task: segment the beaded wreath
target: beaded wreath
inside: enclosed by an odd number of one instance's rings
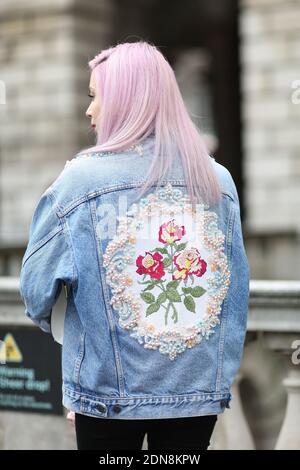
[[[157,350],[173,360],[186,350],[200,343],[203,338],[208,339],[220,322],[221,306],[230,284],[230,272],[224,249],[225,236],[218,227],[218,215],[203,204],[197,204],[196,210],[192,208],[188,195],[178,188],[169,183],[130,206],[124,217],[118,217],[117,233],[107,246],[103,258],[103,264],[106,271],[106,280],[111,290],[110,303],[118,315],[119,325],[130,332],[130,336],[134,338],[147,349]]]

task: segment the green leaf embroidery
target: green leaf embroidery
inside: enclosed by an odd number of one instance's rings
[[[163,259],[163,263],[165,267],[171,266],[169,265],[173,262],[172,261],[169,257],[167,257]]]
[[[154,313],[159,310],[160,306],[160,304],[156,302],[155,302],[148,306],[148,307],[146,311],[146,316],[148,316]]]
[[[195,303],[193,299],[190,295],[189,295],[184,298],[184,304],[188,310],[194,313],[195,313]]]
[[[151,283],[153,284],[149,284],[144,290],[144,292],[150,290],[151,290],[155,287],[156,283]]]
[[[159,251],[159,252],[164,254],[168,254],[168,250],[165,248],[157,248],[154,250],[151,251]]]
[[[166,292],[168,299],[172,302],[181,302],[181,298],[179,294],[176,289],[172,288],[171,288],[166,291]]]
[[[144,282],[138,281],[138,284],[147,285],[147,286],[144,290],[144,291],[151,290],[157,285],[160,281],[152,279],[151,281],[146,281]]]
[[[181,243],[178,245],[176,245],[176,251],[182,250],[186,248],[184,247],[186,247],[188,242],[183,242],[185,243]]]
[[[173,280],[175,281],[171,281],[167,283],[166,288],[166,289],[175,288],[179,285],[179,281]]]
[[[154,302],[155,302],[155,298],[154,295],[148,292],[143,292],[140,294],[142,298],[145,302],[150,304]]]
[[[190,292],[193,297],[201,297],[206,291],[205,289],[199,286],[195,286],[197,287],[189,288],[191,289]]]
[[[167,300],[167,296],[165,292],[161,292],[158,297],[157,299],[157,303],[161,304]]]
[[[185,288],[187,287],[183,287],[182,290],[185,294],[191,293],[192,288],[191,287]]]

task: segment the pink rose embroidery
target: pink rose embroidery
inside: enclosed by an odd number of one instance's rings
[[[193,247],[188,249],[184,249],[180,254],[174,256],[174,263],[178,269],[173,273],[173,279],[176,280],[182,279],[186,279],[188,275],[195,275],[201,277],[206,271],[207,267],[207,263],[202,259],[201,259],[199,250]]]
[[[170,244],[180,240],[185,234],[185,227],[183,226],[176,225],[176,223],[174,223],[174,219],[173,219],[169,221],[168,222],[161,225],[159,231],[159,241],[166,244]]]

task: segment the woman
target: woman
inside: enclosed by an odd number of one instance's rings
[[[78,449],[141,449],[146,432],[149,449],[207,449],[218,415],[229,407],[231,386],[240,364],[246,329],[249,288],[249,267],[243,241],[238,195],[230,172],[209,155],[202,136],[188,115],[172,69],[160,51],[148,42],[140,41],[135,43],[122,43],[103,51],[88,63],[91,70],[89,89],[92,101],[86,112],[96,136],[96,145],[77,154],[42,196],[33,214],[28,245],[23,259],[20,277],[20,292],[26,308],[25,313],[45,332],[51,333],[51,311],[64,283],[68,289],[68,302],[65,319],[62,358],[63,382],[63,404],[74,413]]]

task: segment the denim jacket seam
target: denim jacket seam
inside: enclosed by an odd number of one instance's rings
[[[80,382],[80,374],[82,363],[84,358],[85,350],[85,339],[86,333],[84,329],[83,328],[80,337],[77,352],[76,358],[74,364],[73,377],[75,384],[79,384]]]
[[[104,400],[111,401],[122,401],[143,400],[167,399],[172,400],[176,399],[191,400],[195,399],[202,397],[208,399],[221,399],[225,396],[230,396],[230,391],[213,391],[209,392],[189,393],[183,393],[167,395],[163,395],[159,394],[150,396],[144,395],[118,396],[105,396],[96,393],[94,394],[69,388],[66,384],[63,387],[66,394],[71,397],[80,396],[80,398],[84,398],[96,401],[96,400],[100,398]]]
[[[72,238],[70,231],[70,229],[65,216],[60,218],[59,213],[59,207],[56,196],[55,195],[55,190],[53,186],[53,185],[48,188],[49,195],[52,201],[53,207],[55,211],[55,213],[59,221],[60,221],[63,232],[66,239],[66,243],[69,249],[71,255],[72,263],[72,284],[75,284],[78,278],[78,272],[75,260],[74,250]]]
[[[31,249],[23,260],[22,264],[22,268],[23,267],[29,258],[37,251],[43,246],[46,244],[53,238],[63,230],[63,228],[61,225],[52,230],[45,236],[43,238],[33,245]]]
[[[220,335],[218,353],[217,363],[216,386],[216,391],[219,391],[222,382],[223,364],[224,349],[226,333],[228,316],[228,296],[226,296],[223,306],[223,312],[225,313],[225,317],[222,318],[222,322],[220,328]],[[231,271],[232,261],[232,238],[235,225],[235,219],[236,213],[234,203],[232,203],[230,209],[229,217],[228,219],[226,239],[227,239],[227,245],[229,248],[230,253],[226,253],[229,259],[229,268]]]
[[[115,356],[116,366],[116,371],[119,384],[119,388],[124,394],[124,375],[121,360],[120,349],[112,312],[110,307],[106,284],[103,280],[103,273],[100,262],[99,255],[103,256],[101,248],[101,243],[99,246],[97,243],[95,227],[95,214],[94,212],[95,208],[93,202],[89,204],[89,205],[93,227],[94,228],[93,233],[95,243],[95,247],[100,246],[99,248],[100,249],[96,248],[99,270],[98,268],[98,272],[102,288],[104,301],[105,301],[107,315],[106,316],[109,325],[112,343]]]
[[[236,201],[232,193],[231,192],[222,190],[223,191],[221,191],[223,195],[227,196],[232,200],[230,201],[236,202]]]
[[[74,251],[73,242],[69,225],[65,217],[62,220],[64,234],[68,240],[66,240],[67,245],[69,248],[71,256],[72,262],[72,283],[74,286],[78,279],[78,270],[76,265]]]
[[[68,206],[64,207],[57,205],[57,213],[58,217],[62,218],[68,213],[82,203],[86,202],[101,195],[110,193],[116,191],[133,188],[143,184],[144,182],[143,180],[139,180],[128,183],[117,184],[96,190],[88,193],[72,201]],[[184,180],[170,180],[171,184],[176,186],[177,185],[184,185]],[[166,180],[162,183],[167,183],[168,181]]]
[[[143,184],[143,180],[138,180],[140,181],[135,181],[131,183],[127,183],[111,186],[94,191],[88,193],[78,198],[73,200],[69,205],[65,207],[57,205],[57,217],[62,218],[81,204],[99,196],[112,192],[121,190],[133,188]],[[171,184],[174,186],[181,186],[185,185],[184,180],[170,180]],[[231,193],[221,190],[222,194],[230,198],[231,201],[236,202]],[[162,182],[166,183],[167,181]]]

